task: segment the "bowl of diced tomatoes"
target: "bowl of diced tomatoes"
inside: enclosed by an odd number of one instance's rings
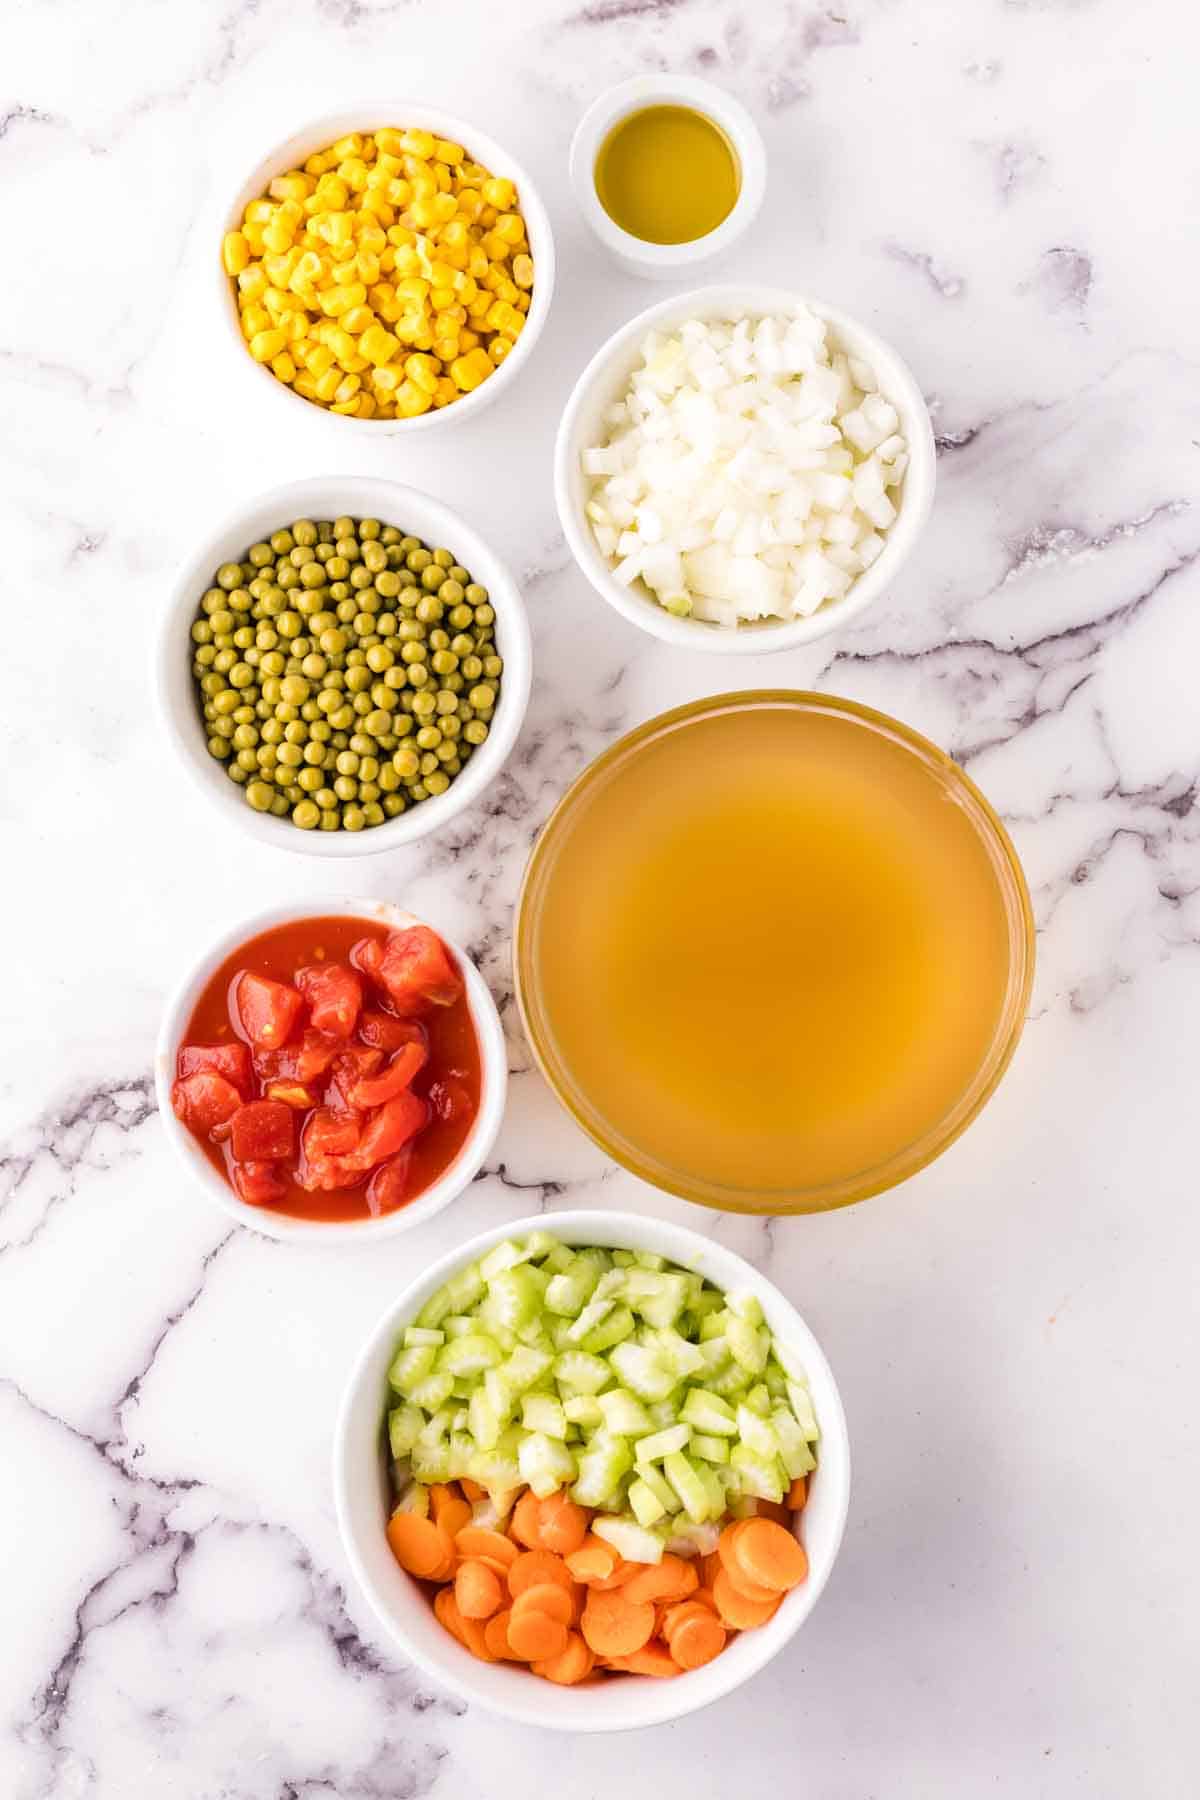
[[[159,1110],[172,1147],[200,1188],[238,1221],[274,1238],[364,1239],[408,1229],[427,1220],[472,1182],[494,1142],[503,1111],[508,1069],[503,1030],[487,984],[464,951],[432,926],[386,901],[332,901],[272,909],[236,924],[205,951],[173,994],[164,1014],[155,1066]]]

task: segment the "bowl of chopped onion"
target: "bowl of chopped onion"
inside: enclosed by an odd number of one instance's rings
[[[555,451],[555,494],[562,527],[577,562],[599,595],[631,622],[670,644],[717,653],[764,653],[809,643],[855,618],[883,592],[911,552],[929,515],[935,484],[935,450],[930,419],[917,381],[897,353],[871,330],[836,308],[772,287],[711,286],[674,297],[639,314],[606,342],[584,368],[562,416]]]

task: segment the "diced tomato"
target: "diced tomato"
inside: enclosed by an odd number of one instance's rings
[[[301,1041],[278,1050],[255,1050],[253,1059],[255,1069],[261,1081],[282,1080],[309,1084],[328,1071],[337,1055],[345,1049],[343,1041],[310,1028],[305,1029]]]
[[[429,1101],[436,1117],[445,1124],[474,1111],[474,1104],[470,1094],[464,1083],[452,1078],[432,1082],[429,1089]]]
[[[302,998],[294,987],[244,969],[235,977],[230,990],[230,1011],[245,1036],[256,1048],[277,1049],[285,1044],[298,1020],[303,1004]]]
[[[411,1042],[393,1056],[388,1066],[381,1073],[359,1079],[345,1091],[350,1106],[363,1110],[382,1105],[410,1086],[415,1077],[427,1060],[427,1052],[423,1045]]]
[[[179,1050],[177,1058],[177,1075],[182,1079],[202,1071],[211,1070],[221,1075],[245,1097],[250,1093],[252,1069],[249,1050],[245,1044],[237,1040],[226,1043],[203,1045],[185,1045]]]
[[[362,1042],[389,1052],[400,1050],[408,1043],[419,1043],[428,1050],[428,1036],[423,1026],[414,1019],[400,1019],[378,1010],[364,1010],[359,1021],[358,1035]]]
[[[374,1217],[396,1210],[407,1202],[409,1195],[409,1169],[412,1145],[408,1145],[395,1156],[377,1167],[367,1187],[366,1198],[368,1210]]]
[[[334,1062],[332,1076],[326,1090],[326,1104],[341,1114],[353,1113],[358,1110],[350,1098],[350,1089],[359,1081],[376,1074],[384,1063],[384,1053],[379,1050],[358,1045],[344,1046]]]
[[[426,1103],[406,1089],[370,1115],[357,1148],[345,1159],[346,1164],[364,1173],[398,1152],[425,1126],[429,1115]]]
[[[234,1116],[230,1141],[232,1155],[237,1162],[274,1161],[291,1157],[294,1146],[294,1118],[290,1107],[276,1100],[260,1100],[242,1106]]]
[[[175,1082],[172,1089],[172,1106],[178,1118],[191,1130],[206,1136],[234,1116],[242,1104],[242,1097],[235,1086],[221,1074],[209,1069],[202,1069]]]
[[[356,1118],[336,1115],[331,1109],[323,1107],[315,1110],[306,1123],[302,1135],[302,1147],[306,1157],[318,1159],[347,1154],[357,1147],[361,1131],[361,1121]]]
[[[384,945],[378,938],[369,937],[358,940],[353,946],[350,952],[350,960],[354,967],[378,983],[381,979],[380,972],[384,950]]]
[[[379,978],[398,1012],[408,1017],[432,1006],[449,1006],[459,997],[463,986],[462,980],[445,946],[435,933],[424,925],[389,934],[379,969]]]
[[[286,1192],[286,1185],[273,1164],[269,1162],[252,1160],[242,1163],[236,1163],[232,1171],[234,1188],[242,1200],[251,1205],[264,1205],[283,1198]]]
[[[361,979],[354,970],[340,963],[324,963],[301,968],[295,976],[295,985],[309,1005],[312,1027],[340,1039],[349,1038],[354,1030],[362,1004],[363,992]]]
[[[300,1083],[280,1081],[267,1084],[265,1091],[265,1099],[280,1102],[296,1111],[307,1111],[319,1105],[319,1096],[314,1090]]]

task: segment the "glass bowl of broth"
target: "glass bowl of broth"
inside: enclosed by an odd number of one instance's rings
[[[755,219],[765,191],[766,159],[762,139],[751,116],[739,102],[716,85],[690,76],[640,75],[607,90],[586,111],[576,131],[570,153],[571,178],[583,215],[599,243],[629,272],[653,279],[669,279],[728,250]]]
[[[939,1155],[982,1110],[1014,1053],[1024,1021],[1034,969],[1034,924],[1024,875],[1006,830],[982,794],[947,754],[900,722],[848,699],[769,689],[701,700],[652,719],[603,753],[566,792],[535,845],[519,897],[514,952],[517,999],[535,1058],[562,1104],[610,1157],[657,1187],[719,1210],[781,1215],[848,1205],[905,1180]]]

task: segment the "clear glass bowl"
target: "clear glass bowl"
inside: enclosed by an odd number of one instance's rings
[[[653,1186],[718,1210],[778,1214],[814,1212],[850,1204],[895,1185],[928,1165],[972,1122],[995,1089],[1015,1050],[1025,1019],[1034,972],[1035,929],[1026,882],[1013,845],[993,808],[957,764],[935,745],[895,719],[852,701],[811,692],[767,690],[723,695],[691,703],[654,718],[615,743],[585,770],[562,798],[536,842],[526,870],[518,902],[514,940],[515,987],[523,1024],[538,1066],[564,1106],[607,1155]],[[693,722],[765,706],[839,715],[888,740],[898,753],[915,758],[974,827],[994,876],[1008,933],[1008,975],[993,1034],[972,1078],[937,1123],[881,1163],[847,1172],[820,1185],[766,1193],[707,1179],[669,1165],[628,1138],[616,1122],[603,1116],[579,1085],[559,1050],[539,977],[536,949],[539,913],[572,826],[597,790],[618,772],[625,775],[661,736]]]

